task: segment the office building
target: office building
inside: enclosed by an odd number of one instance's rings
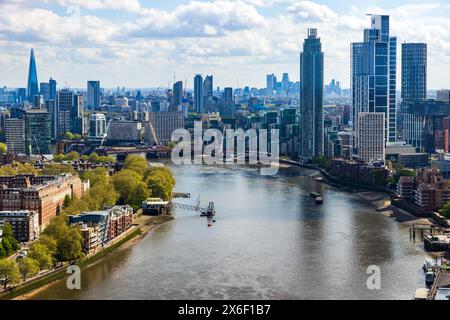
[[[386,142],[395,142],[397,133],[396,128],[396,56],[397,38],[390,35],[389,30],[389,16],[383,15],[371,15],[371,29],[364,29],[364,41],[351,44],[351,77],[352,107],[351,122],[353,126],[354,136],[353,144],[355,148],[354,153],[358,152],[357,147],[358,145],[356,131],[358,127],[358,114],[361,112],[381,112],[385,113],[386,125]]]
[[[266,76],[266,95],[270,97],[273,96],[274,92],[276,89],[277,83],[277,79],[275,75],[273,74],[271,74]]]
[[[86,105],[88,109],[98,110],[100,108],[101,98],[101,94],[100,81],[88,81],[87,84],[87,105]]]
[[[362,112],[358,114],[358,141],[359,159],[367,164],[376,163],[384,163],[385,159],[385,113],[379,112]]]
[[[104,114],[99,113],[95,113],[90,115],[89,120],[89,138],[100,139],[101,139],[105,136],[106,132],[106,118]]]
[[[172,105],[176,111],[178,107],[181,106],[181,105],[183,101],[183,82],[181,81],[177,81],[173,86],[173,92]]]
[[[203,79],[201,75],[196,75],[194,79],[194,106],[195,112],[199,114],[204,112],[203,111]]]
[[[324,63],[324,54],[322,51],[320,39],[317,33],[317,29],[308,29],[308,38],[304,40],[303,51],[300,56],[300,80],[301,84],[300,113],[300,158],[306,161],[316,157],[323,156],[324,152],[324,134],[323,111]]]
[[[57,107],[56,100],[52,99],[45,101],[45,109],[49,112],[50,116],[51,128],[51,138],[52,140],[57,139],[58,135],[58,109]]]
[[[25,125],[23,119],[13,118],[6,118],[5,121],[5,131],[7,150],[12,153],[17,154],[25,154]]]
[[[138,121],[115,120],[111,122],[108,132],[108,142],[113,144],[122,142],[137,143],[141,143],[142,129],[142,123]]]
[[[220,105],[219,104],[220,109],[219,111],[222,116],[226,116],[230,117],[234,116],[235,110],[235,105],[233,93],[233,89],[229,87],[225,88],[224,89],[223,96]]]
[[[39,95],[39,87],[37,72],[36,62],[34,53],[34,49],[31,49],[29,67],[28,77],[27,92],[27,98],[29,102],[32,102],[33,97],[37,95]]]
[[[42,96],[44,101],[49,100],[50,98],[50,84],[48,83],[43,83],[45,82],[41,83],[40,84],[40,93]]]
[[[51,100],[55,100],[56,102],[57,96],[57,83],[54,79],[50,78],[49,83],[49,99]]]
[[[58,92],[58,97],[57,101],[58,105],[58,111],[57,113],[58,117],[57,122],[57,126],[58,136],[64,135],[67,132],[71,132],[72,126],[73,105],[74,101],[74,94],[72,90],[67,89],[63,89]]]
[[[184,120],[184,112],[153,112],[149,114],[149,118],[152,123],[156,137],[158,140],[159,144],[166,144],[170,142],[172,134],[175,130],[180,129],[184,129],[185,125]],[[149,121],[144,124],[145,128],[145,135],[144,139],[145,143],[151,145],[155,143],[150,128]]]
[[[445,102],[450,103],[450,90],[446,89],[440,89],[442,90],[437,90],[436,100]]]
[[[417,100],[426,99],[427,85],[427,44],[423,43],[402,43],[402,88],[401,95],[403,100]]]
[[[51,154],[51,123],[50,114],[45,110],[34,109],[30,109],[25,111],[24,117],[25,121],[25,150],[27,155],[40,155]]]

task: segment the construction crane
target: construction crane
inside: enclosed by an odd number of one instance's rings
[[[40,151],[40,150],[37,140],[35,136],[33,136],[34,142],[35,142],[38,153],[40,156],[42,165],[42,169],[45,169],[44,164],[44,158]]]
[[[109,130],[112,120],[113,119],[110,119],[107,126],[105,133],[103,136],[103,138],[101,142],[100,148],[102,148],[106,139],[108,135]]]
[[[156,135],[151,119],[149,119],[149,124],[150,130],[151,136],[152,134],[153,142],[154,146],[159,146],[159,142],[156,136]]]

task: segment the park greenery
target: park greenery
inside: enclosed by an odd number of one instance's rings
[[[91,187],[88,192],[79,199],[66,197],[64,201],[64,208],[60,214],[50,222],[41,235],[39,239],[32,244],[28,251],[28,255],[18,262],[12,259],[0,259],[0,278],[2,286],[6,289],[8,285],[13,285],[33,277],[42,271],[52,269],[59,262],[75,262],[85,256],[83,249],[83,239],[79,227],[68,225],[68,215],[75,215],[88,211],[103,210],[105,206],[112,206],[116,204],[127,204],[136,209],[140,207],[142,201],[150,197],[159,197],[167,200],[171,198],[173,189],[175,185],[175,180],[169,168],[161,167],[150,167],[145,159],[136,155],[131,155],[126,158],[123,169],[112,176],[106,168],[101,167],[81,173],[80,178],[85,181],[89,180]],[[12,227],[6,224],[3,231],[3,239],[0,245],[0,258],[8,257],[19,249],[20,245],[12,236]],[[41,173],[30,164],[26,165],[17,164],[21,172],[26,173],[32,172],[37,174]],[[60,164],[54,164],[57,168],[63,166]],[[20,171],[16,168],[10,174]]]

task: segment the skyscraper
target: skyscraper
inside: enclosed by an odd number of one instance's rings
[[[50,77],[49,84],[49,99],[52,100],[56,100],[57,94],[57,82],[51,78]]]
[[[25,142],[26,152],[28,155],[35,154],[51,154],[51,122],[49,113],[45,110],[34,109],[30,109],[25,112]]]
[[[194,108],[196,113],[203,113],[203,80],[202,76],[198,74],[198,75],[195,76],[194,81]]]
[[[317,37],[317,29],[308,29],[308,38],[304,40],[303,51],[300,56],[300,81],[301,85],[300,112],[300,158],[304,160],[309,160],[315,157],[323,156],[324,150],[323,97],[324,75],[324,53],[322,52],[320,38]]]
[[[91,109],[97,110],[100,106],[100,81],[88,81],[87,84],[87,106],[90,110]]]
[[[63,89],[58,92],[58,97],[57,101],[58,109],[58,117],[57,121],[58,135],[62,135],[67,132],[71,132],[72,126],[73,107],[74,99],[74,95],[73,91],[67,89]]]
[[[402,99],[417,100],[426,99],[427,83],[427,44],[423,43],[402,43],[402,89],[401,93]]]
[[[225,87],[224,90],[222,100],[220,104],[220,114],[224,116],[233,116],[235,112],[235,106],[233,94],[233,89],[230,87]]]
[[[5,121],[5,132],[7,148],[8,152],[11,152],[15,154],[21,154],[25,153],[25,128],[23,119],[13,118],[7,118]]]
[[[274,91],[276,90],[277,79],[275,75],[273,74],[271,74],[266,76],[266,93],[268,96],[272,96]]]
[[[351,121],[353,126],[354,136],[353,145],[357,153],[357,143],[358,114],[361,112],[384,112],[386,116],[386,138],[387,142],[396,142],[396,58],[397,54],[396,50],[397,38],[389,35],[389,16],[383,15],[373,15],[371,18],[371,29],[364,29],[364,41],[351,44],[351,77],[352,99],[352,110]]]
[[[172,104],[176,111],[177,109],[180,105],[181,106],[183,99],[183,82],[181,81],[177,81],[173,86],[173,95]]]
[[[39,94],[39,87],[38,81],[36,64],[34,52],[34,49],[31,49],[29,68],[28,78],[27,93],[27,98],[29,102],[30,102],[34,101],[32,100],[34,96]]]
[[[50,98],[50,85],[49,83],[41,82],[40,85],[40,93],[45,101],[49,100]]]
[[[288,95],[290,87],[290,82],[288,73],[284,73],[283,75],[282,82],[282,88],[283,94]]]

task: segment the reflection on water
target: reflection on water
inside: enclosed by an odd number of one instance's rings
[[[377,212],[356,194],[322,184],[312,178],[313,171],[296,168],[282,169],[276,177],[261,176],[256,169],[239,167],[210,167],[193,166],[173,168],[177,181],[177,191],[191,193],[193,203],[199,194],[203,205],[214,200],[217,212],[217,222],[213,228],[207,228],[206,220],[190,212],[175,209],[176,220],[160,228],[133,247],[117,252],[98,264],[82,272],[82,291],[68,291],[62,281],[36,296],[37,299],[285,299],[411,299],[416,288],[423,286],[423,276],[419,268],[426,256],[410,239],[406,228]],[[382,290],[369,291],[366,286],[368,275],[366,271],[369,265],[377,265],[381,268]],[[309,195],[313,190],[325,194],[325,203],[318,207]]]

